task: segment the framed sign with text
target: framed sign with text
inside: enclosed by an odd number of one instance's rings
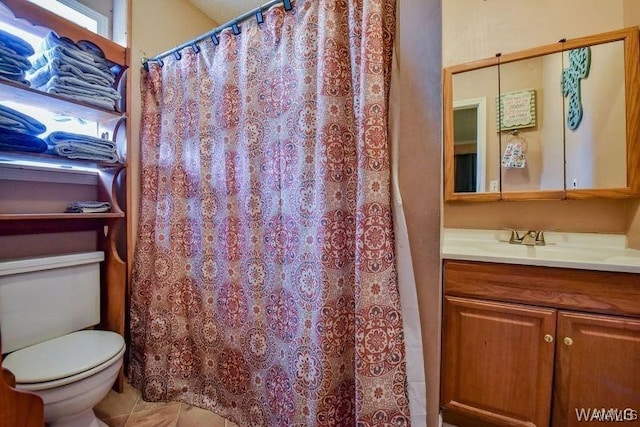
[[[521,91],[505,93],[499,96],[497,104],[497,113],[498,129],[501,131],[526,128],[536,126],[536,90]]]

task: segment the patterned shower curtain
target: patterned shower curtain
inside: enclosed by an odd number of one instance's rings
[[[395,0],[298,0],[289,13],[277,6],[264,14],[264,23],[246,22],[238,36],[228,29],[219,35],[219,46],[207,40],[196,49],[183,49],[181,58],[167,57],[163,66],[153,63],[143,77],[143,112],[141,138],[142,185],[139,230],[131,288],[131,332],[130,379],[146,401],[176,400],[209,409],[243,426],[409,426],[402,322],[396,278],[391,206],[387,116],[393,34],[395,27]]]

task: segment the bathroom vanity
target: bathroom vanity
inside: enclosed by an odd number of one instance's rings
[[[445,422],[459,426],[569,426],[584,424],[585,417],[614,417],[618,420],[637,422],[640,409],[640,274],[640,252],[624,248],[624,236],[608,236],[550,233],[547,245],[527,247],[507,243],[509,231],[445,230],[443,257],[444,307],[443,312],[441,406]]]

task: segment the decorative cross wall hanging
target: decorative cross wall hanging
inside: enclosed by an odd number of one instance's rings
[[[569,52],[569,67],[563,70],[561,85],[562,87],[563,95],[569,99],[569,106],[567,118],[567,126],[572,130],[576,130],[581,122],[583,115],[583,109],[581,101],[581,79],[587,78],[589,73],[591,58],[591,54],[590,47],[585,47],[574,49]]]

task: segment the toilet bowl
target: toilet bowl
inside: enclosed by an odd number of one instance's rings
[[[2,336],[3,367],[11,371],[16,379],[16,388],[35,393],[43,399],[45,420],[48,426],[81,427],[94,427],[107,425],[96,418],[92,408],[105,397],[117,378],[122,365],[125,343],[121,335],[108,331],[84,329],[99,323],[99,262],[104,259],[103,252],[95,252],[54,257],[35,258],[0,262],[0,332]]]
[[[33,392],[43,398],[45,421],[49,426],[82,427],[105,426],[94,414],[93,407],[104,399],[117,378],[123,359],[125,348],[124,341],[119,334],[106,331],[84,330],[66,335],[10,353],[3,361],[3,367],[8,369],[16,376],[16,389]]]

